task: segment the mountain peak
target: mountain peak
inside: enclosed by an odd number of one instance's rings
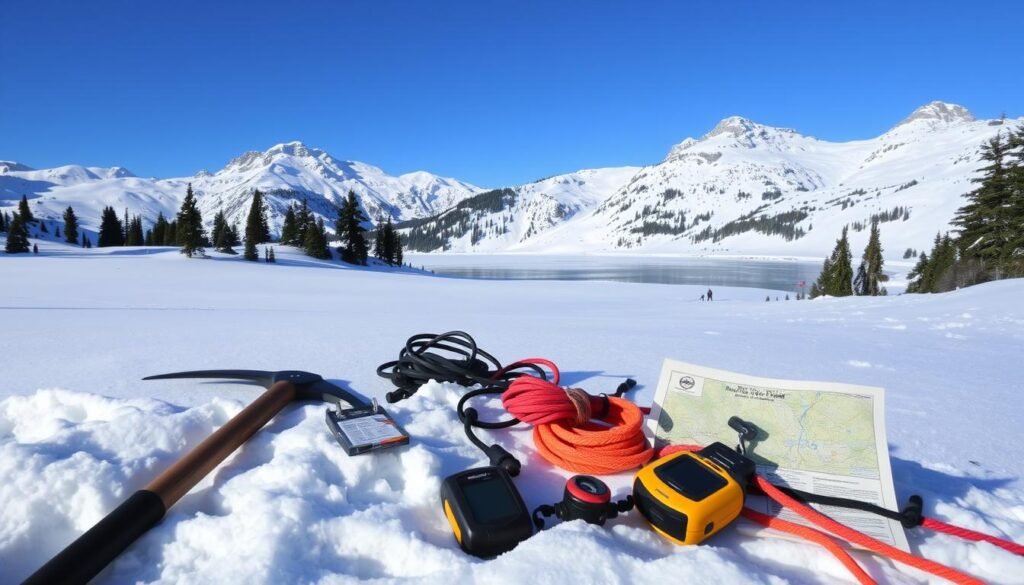
[[[923,121],[931,125],[943,124],[948,125],[961,122],[970,122],[976,119],[965,107],[940,101],[933,101],[918,108],[896,126],[898,127],[919,121]]]
[[[290,142],[278,144],[265,151],[265,155],[283,154],[292,156],[303,157],[317,157],[324,153],[322,150],[306,146],[302,141],[292,141]]]
[[[739,137],[752,132],[760,125],[747,118],[739,116],[731,116],[721,120],[711,131],[704,135],[704,140],[723,134],[729,134],[735,137]]]
[[[30,171],[35,170],[27,165],[12,161],[6,161],[0,160],[0,173],[16,172],[21,171]]]

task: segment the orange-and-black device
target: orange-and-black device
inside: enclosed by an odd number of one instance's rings
[[[657,532],[677,544],[697,544],[719,531],[738,516],[743,506],[747,481],[754,474],[755,466],[752,461],[724,444],[716,442],[697,452],[679,452],[659,459],[647,465],[637,473],[633,488],[633,496],[636,507]]]

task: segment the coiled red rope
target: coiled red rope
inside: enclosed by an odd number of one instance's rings
[[[552,382],[532,376],[522,376],[513,380],[501,398],[505,409],[516,418],[534,426],[533,439],[538,452],[553,465],[573,472],[597,474],[610,474],[640,467],[651,459],[653,451],[643,432],[644,413],[634,403],[617,397],[593,396],[578,388],[561,388],[558,384],[560,377],[557,367],[548,360],[533,358],[512,364],[509,368],[526,363],[542,365],[553,371]]]

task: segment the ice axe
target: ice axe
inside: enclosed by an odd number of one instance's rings
[[[140,490],[136,492],[115,509],[24,581],[23,585],[87,583],[139,537],[158,523],[169,509],[193,487],[290,403],[298,401],[328,402],[339,406],[337,412],[328,411],[328,423],[342,421],[347,417],[363,422],[362,417],[378,419],[388,415],[361,397],[325,380],[319,375],[303,371],[201,370],[149,376],[143,380],[191,378],[216,378],[248,381],[264,386],[267,390],[235,416]],[[352,408],[341,410],[341,402],[346,403]],[[402,430],[405,441],[390,441],[395,444],[409,441]],[[344,434],[332,427],[335,435]]]

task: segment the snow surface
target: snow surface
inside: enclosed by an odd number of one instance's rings
[[[0,582],[18,582],[251,401],[260,391],[251,385],[193,381],[139,381],[144,375],[203,368],[305,369],[380,400],[389,387],[373,373],[379,363],[394,358],[409,334],[464,329],[504,362],[528,356],[548,356],[562,367],[564,383],[608,393],[628,375],[640,381],[634,400],[649,404],[663,357],[764,376],[829,380],[886,387],[889,440],[898,497],[923,494],[928,515],[1024,542],[1024,488],[1019,428],[1024,409],[1020,393],[1024,350],[1024,280],[1003,281],[945,294],[764,303],[760,289],[716,289],[714,303],[694,301],[704,287],[593,282],[459,280],[327,264],[279,246],[277,266],[225,256],[188,260],[173,250],[135,248],[82,250],[42,241],[40,255],[0,256],[0,353],[4,373],[0,398]],[[438,490],[443,476],[486,462],[460,430],[453,407],[463,388],[432,383],[409,400],[387,407],[415,438],[409,447],[357,457],[347,457],[324,426],[322,404],[291,406],[199,485],[97,579],[97,583],[350,583],[357,580],[468,583],[850,583],[850,577],[831,556],[814,545],[744,535],[731,527],[700,547],[676,547],[654,535],[634,512],[598,528],[575,521],[541,532],[497,560],[481,561],[459,551],[439,507]],[[1024,583],[1024,560],[991,546],[913,530],[909,535],[913,551],[994,582]],[[567,472],[550,467],[535,454],[526,428],[491,434],[526,463],[517,483],[530,507],[559,500]],[[923,574],[859,552],[856,557],[880,581],[922,584]],[[607,477],[617,499],[628,492],[631,475]]]

